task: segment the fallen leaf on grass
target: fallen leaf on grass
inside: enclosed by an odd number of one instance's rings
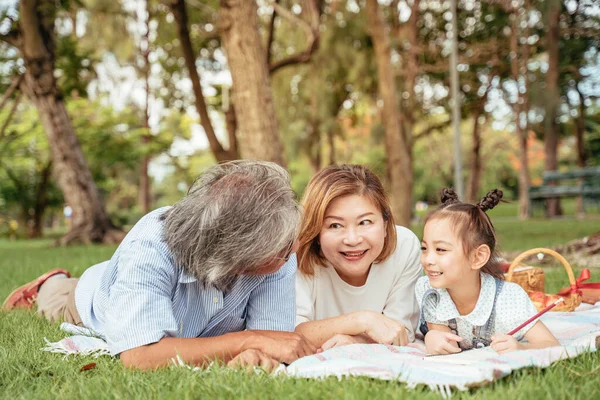
[[[96,367],[96,363],[94,362],[87,364],[83,366],[80,370],[80,372],[82,372],[93,369]]]

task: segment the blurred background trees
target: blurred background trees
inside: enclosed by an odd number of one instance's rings
[[[73,225],[62,241],[117,241],[123,235],[117,226],[130,225],[148,210],[177,201],[200,172],[213,163],[242,157],[272,160],[290,169],[294,188],[300,195],[311,175],[329,163],[366,163],[380,175],[389,190],[397,223],[410,225],[416,201],[435,203],[440,188],[452,185],[454,154],[452,147],[450,87],[449,2],[437,0],[59,0],[3,1],[0,10],[0,215],[3,221],[18,220],[24,236],[38,237],[45,227],[63,226],[63,205],[74,208]],[[501,187],[509,199],[519,203],[519,216],[526,219],[530,210],[528,187],[539,184],[544,170],[600,165],[600,6],[594,0],[459,0],[458,5],[458,67],[460,82],[461,130],[466,198],[475,200],[492,187]],[[560,202],[548,202],[549,216],[561,214]]]

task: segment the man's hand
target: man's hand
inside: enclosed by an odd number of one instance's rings
[[[425,336],[425,343],[428,354],[436,355],[447,354],[452,354],[461,352],[461,350],[457,343],[463,340],[463,338],[450,332],[446,332],[437,330],[430,330]]]
[[[511,335],[495,334],[497,335],[492,336],[492,341],[490,347],[494,350],[499,354],[510,352],[522,349],[522,345]]]
[[[253,334],[244,345],[244,349],[254,349],[259,350],[266,355],[280,362],[289,364],[297,359],[305,356],[314,354],[317,350],[316,346],[311,343],[301,334],[294,332],[266,331],[246,331]]]
[[[408,344],[408,333],[406,327],[400,322],[392,319],[380,313],[369,311],[362,311],[361,317],[366,330],[363,332],[377,343],[384,344],[390,344],[398,346],[404,346]]]
[[[227,366],[238,369],[247,369],[251,372],[253,367],[257,366],[269,373],[273,372],[278,366],[279,362],[258,350],[253,349],[249,349],[242,352],[237,356],[228,362]]]

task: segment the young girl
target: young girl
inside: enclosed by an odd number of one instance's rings
[[[450,354],[473,348],[489,346],[500,354],[511,351],[532,348],[541,348],[559,345],[558,341],[541,321],[534,321],[512,336],[506,334],[536,313],[536,309],[524,290],[515,283],[505,282],[496,255],[496,237],[493,225],[485,212],[497,205],[502,197],[502,192],[496,189],[491,191],[476,205],[461,203],[452,189],[444,189],[441,196],[443,204],[426,218],[422,243],[421,263],[426,275],[418,280],[415,291],[421,310],[420,330],[425,337],[427,352],[431,354]],[[527,343],[521,341],[525,337]]]
[[[420,247],[417,237],[408,229],[395,225],[388,200],[381,183],[373,172],[361,165],[342,165],[327,167],[315,175],[309,183],[303,197],[304,217],[299,236],[298,267],[296,278],[296,331],[301,333],[317,346],[326,349],[352,343],[379,343],[403,345],[413,341],[418,319],[418,307],[414,292],[415,283],[422,274],[419,261]]]

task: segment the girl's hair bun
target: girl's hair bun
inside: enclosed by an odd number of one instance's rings
[[[450,188],[443,188],[441,192],[441,201],[444,206],[456,203],[460,202],[458,196],[454,190]]]
[[[484,196],[481,200],[476,206],[485,212],[486,211],[494,208],[501,200],[503,196],[503,192],[498,189],[493,189]]]

